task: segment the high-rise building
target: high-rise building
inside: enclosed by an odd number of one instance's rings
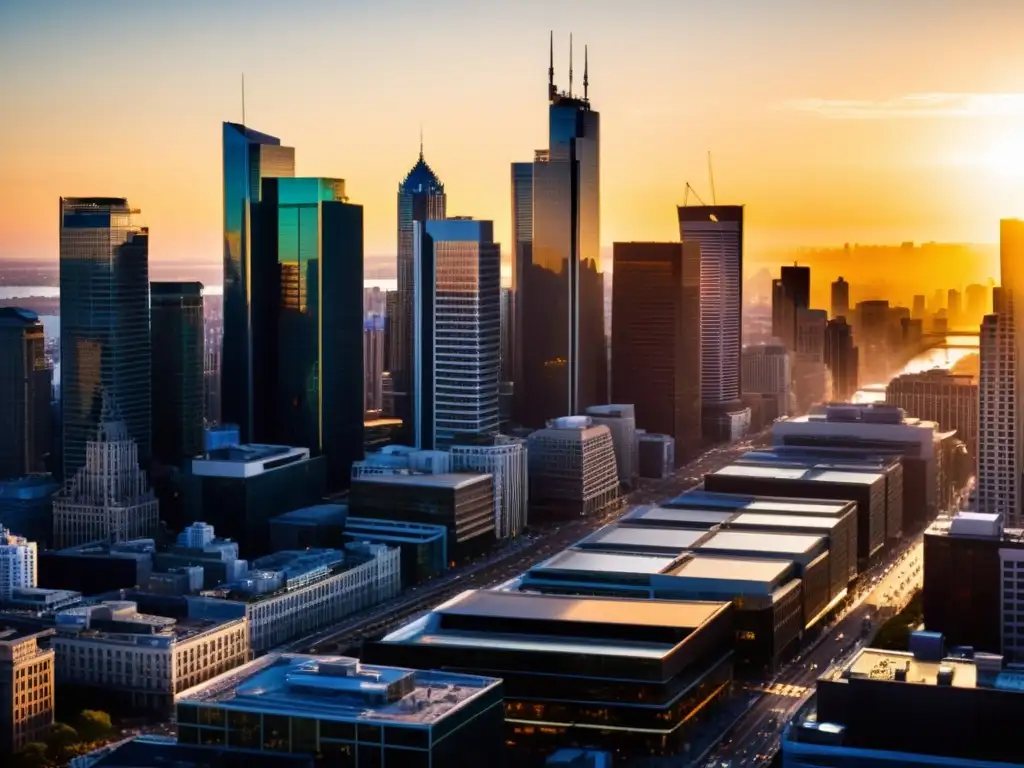
[[[52,442],[51,435],[52,366],[45,356],[44,328],[35,312],[15,307],[0,308],[0,480],[44,471]]]
[[[829,321],[826,327],[824,343],[824,358],[831,375],[834,400],[842,402],[851,401],[857,389],[858,379],[858,349],[854,346],[853,329],[844,316],[838,316],[834,319]]]
[[[978,386],[971,375],[959,375],[944,369],[934,369],[928,371],[904,374],[891,380],[886,389],[886,403],[902,408],[908,415],[937,423],[943,430],[954,430],[967,447],[972,457],[977,457],[978,429],[977,423],[979,392]]]
[[[980,324],[982,317],[991,311],[989,289],[983,285],[973,284],[967,286],[965,290],[965,309],[967,317],[965,322],[971,325]]]
[[[792,383],[791,358],[786,348],[778,343],[748,346],[743,348],[741,360],[743,381],[743,393],[760,395],[775,400],[775,417],[789,416],[792,409]]]
[[[470,442],[452,445],[450,449],[452,470],[456,472],[478,472],[492,475],[494,483],[495,535],[499,538],[518,537],[527,527],[528,495],[527,445],[524,440],[498,435],[488,442]]]
[[[741,388],[740,362],[742,333],[742,286],[743,206],[680,206],[678,210],[681,241],[699,243],[701,250],[701,392],[703,404],[702,423],[705,436],[715,440],[732,440],[741,437],[749,424],[750,412],[740,402]]]
[[[220,423],[221,418],[221,360],[223,337],[223,326],[219,323],[215,325],[207,321],[204,332],[204,413],[205,421],[212,424]]]
[[[509,351],[511,379],[513,383],[513,419],[522,422],[523,390],[522,351],[519,347],[523,331],[523,318],[517,310],[517,302],[521,300],[521,289],[525,275],[524,271],[532,262],[533,222],[533,162],[518,162],[511,165],[512,203],[512,241],[511,246],[512,262],[509,304],[510,329],[509,336]]]
[[[887,300],[869,300],[857,303],[858,325],[856,331],[856,340],[860,353],[860,366],[861,378],[865,383],[888,382],[892,340],[889,304]]]
[[[1006,510],[1006,523],[1013,527],[1024,527],[1024,489],[1021,484],[1024,471],[1024,420],[1021,413],[1024,395],[1024,220],[1008,219],[1000,221],[1000,280],[1002,311],[1006,315],[1011,326],[1011,351],[1010,358],[1013,369],[1012,395],[1005,407],[1001,402],[999,417],[1011,425],[1013,449],[1012,480],[1016,495],[1016,505]],[[983,422],[988,414],[982,414]]]
[[[385,302],[384,327],[385,331],[384,348],[384,370],[388,372],[390,378],[395,364],[394,360],[395,346],[395,320],[398,309],[398,291],[386,291]]]
[[[810,308],[810,268],[806,266],[800,266],[795,263],[791,266],[782,266],[780,272],[780,278],[789,296],[797,310]]]
[[[253,290],[251,269],[252,255],[250,238],[252,223],[250,205],[261,200],[263,180],[273,177],[293,177],[295,172],[294,148],[282,146],[279,139],[235,123],[225,122],[222,127],[224,218],[223,334],[221,386],[222,420],[239,425],[243,442],[252,441],[255,428],[253,399],[254,379],[254,337],[273,319],[267,306],[254,305],[258,298]]]
[[[521,375],[516,382],[517,420],[527,426],[540,427],[550,418],[583,412],[588,406],[607,402],[608,366],[604,324],[604,285],[600,253],[600,115],[591,106],[587,93],[589,82],[585,62],[583,98],[578,98],[570,89],[560,93],[555,86],[552,48],[548,87],[549,107],[549,149],[537,153],[532,168],[532,181],[527,184],[525,168],[513,166],[514,226],[516,230],[515,295],[513,299],[517,318],[516,359]],[[528,212],[520,199],[532,185],[532,209]],[[525,249],[525,220],[531,218],[529,247]]]
[[[101,541],[113,543],[155,536],[158,525],[158,502],[152,490],[148,487],[145,473],[139,466],[138,447],[116,410],[111,396],[104,392],[101,397],[102,407],[99,423],[93,439],[86,444],[85,462],[70,481],[54,498],[53,511],[54,533],[54,549]]]
[[[383,408],[383,388],[385,333],[385,324],[384,317],[379,314],[365,318],[364,325],[364,408],[367,413],[381,413]]]
[[[612,379],[611,400],[634,404],[638,426],[650,432],[671,435],[676,441],[676,461],[681,464],[696,454],[701,446],[701,338],[694,330],[699,328],[701,315],[700,265],[701,251],[697,243],[615,243],[613,253],[615,273],[612,289],[612,331],[611,335]]]
[[[134,227],[132,217],[135,212],[125,198],[60,198],[61,383],[63,463],[64,478],[71,479],[86,462],[86,445],[94,436],[101,420],[103,391],[115,399],[131,440],[135,441],[140,462],[147,466],[151,449],[151,372],[148,249],[148,229]]]
[[[911,317],[914,319],[924,320],[926,313],[926,300],[924,295],[914,295],[911,311]]]
[[[785,285],[781,278],[772,280],[771,308],[772,313],[771,320],[772,337],[779,340],[787,349],[792,350],[795,343],[796,308],[792,299],[789,295]]]
[[[500,318],[500,247],[493,239],[493,222],[462,218],[419,222],[414,232],[414,358],[413,401],[415,446],[427,450],[450,444],[459,436],[492,436],[499,432]]]
[[[955,289],[949,289],[947,299],[947,317],[949,325],[954,328],[958,326],[962,319],[962,297],[960,292]]]
[[[843,317],[852,320],[850,314],[849,283],[841,276],[831,284],[831,311],[833,319]]]
[[[261,442],[305,447],[326,457],[328,482],[347,485],[352,462],[362,458],[364,410],[363,334],[363,207],[348,202],[343,179],[293,178],[265,178],[262,201],[254,206],[252,244],[254,306],[266,304],[272,322],[255,337],[253,370],[256,374],[253,407],[257,439]]]
[[[638,479],[638,447],[635,409],[632,404],[608,404],[588,407],[585,414],[595,426],[606,426],[611,433],[619,480],[626,489],[634,487]]]
[[[153,457],[164,464],[179,466],[184,459],[203,453],[204,403],[204,303],[202,282],[152,282],[151,287],[152,380],[153,416]]]
[[[416,375],[414,346],[415,302],[414,234],[417,222],[446,218],[446,194],[443,184],[425,160],[421,141],[419,158],[416,163],[399,185],[397,201],[398,222],[397,227],[398,252],[397,257],[397,296],[390,324],[390,370],[394,387],[393,397],[395,416],[403,421],[406,438],[414,432],[414,395],[413,382]]]
[[[13,590],[21,588],[33,588],[37,586],[38,567],[37,544],[13,533],[0,525],[0,601],[10,601]]]

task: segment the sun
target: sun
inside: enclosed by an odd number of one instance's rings
[[[981,154],[981,163],[987,170],[998,175],[1013,178],[1024,178],[1024,134],[1018,134],[992,142],[984,148]]]

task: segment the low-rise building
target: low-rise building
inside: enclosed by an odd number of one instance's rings
[[[120,703],[133,708],[159,712],[171,711],[177,694],[191,687],[246,662],[250,656],[246,618],[184,620],[138,613],[136,603],[127,601],[105,601],[98,604],[73,608],[57,614],[55,635],[51,643],[56,653],[56,673],[59,684],[88,689],[98,699],[112,697]]]
[[[620,489],[617,464],[612,435],[607,425],[595,426],[590,416],[569,416],[551,420],[546,428],[532,432],[528,438],[528,449],[530,496],[532,506],[544,515],[551,517],[573,517],[598,515],[618,501]]]
[[[649,479],[661,479],[669,476],[675,471],[676,463],[675,439],[669,435],[646,432],[642,430],[637,430],[637,468],[639,477]]]
[[[0,615],[0,756],[12,754],[31,742],[43,741],[54,720],[54,651],[38,642],[52,635],[54,631],[31,628],[12,628]]]
[[[439,671],[427,671],[363,664],[352,658],[271,653],[182,694],[176,707],[179,745],[224,744],[271,753],[321,755],[325,765],[376,767],[428,768],[432,766],[479,766],[491,764],[502,751],[502,681],[493,678]]]
[[[165,551],[155,553],[153,559],[154,572],[166,573],[184,568],[198,567],[202,570],[201,588],[211,588],[243,577],[248,569],[248,561],[239,558],[239,544],[231,539],[220,538],[216,535],[214,527],[203,522],[196,522],[185,529],[178,537],[176,544]]]
[[[448,534],[444,526],[364,518],[351,517],[347,520],[343,537],[347,541],[380,544],[399,548],[401,555],[402,583],[404,587],[411,587],[442,575],[448,569],[450,561],[447,552]]]
[[[478,472],[492,475],[494,483],[495,536],[502,539],[520,535],[527,527],[528,489],[527,451],[525,440],[499,435],[471,442],[456,442],[450,446],[452,469],[457,472]]]
[[[96,595],[118,589],[126,589],[146,585],[153,568],[153,562],[156,546],[153,539],[141,539],[115,543],[99,542],[57,550],[39,552],[39,585],[49,589],[74,590],[88,596]]]

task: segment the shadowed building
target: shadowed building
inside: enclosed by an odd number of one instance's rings
[[[51,431],[52,367],[45,357],[44,328],[35,312],[15,307],[0,308],[0,436],[0,480],[44,471],[51,446]]]

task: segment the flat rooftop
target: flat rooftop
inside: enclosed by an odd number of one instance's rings
[[[706,540],[694,548],[698,551],[740,551],[778,553],[797,556],[821,547],[825,540],[822,536],[761,531],[744,531],[727,530],[714,533]]]
[[[808,515],[792,515],[749,512],[745,512],[737,515],[728,522],[733,526],[763,526],[768,527],[775,526],[804,529],[811,531],[830,531],[839,523],[836,517]]]
[[[785,578],[793,566],[790,562],[779,559],[710,555],[699,554],[684,561],[671,575],[684,578],[718,580],[725,582],[756,582],[770,584]]]
[[[579,549],[590,550],[648,551],[657,552],[672,551],[680,553],[689,549],[708,534],[703,530],[675,528],[661,528],[652,526],[634,527],[624,527],[617,525],[608,525],[574,545]]]
[[[821,500],[714,492],[702,490],[689,490],[665,505],[673,509],[688,510],[727,510],[731,512],[780,512],[806,514],[839,515],[852,507],[852,502],[833,500]]]
[[[320,504],[290,511],[277,516],[271,519],[278,523],[301,524],[335,522],[344,522],[347,512],[347,504]]]
[[[762,479],[797,480],[838,484],[870,485],[885,477],[881,474],[873,471],[837,470],[779,466],[765,466],[741,464],[733,464],[716,471],[711,475],[743,477]]]
[[[178,704],[210,705],[238,711],[263,712],[285,712],[291,715],[305,715],[316,719],[384,724],[430,725],[459,710],[480,694],[501,684],[497,679],[462,674],[365,665],[348,657],[271,653],[179,694]]]
[[[860,651],[847,666],[846,670],[853,674],[881,680],[894,680],[896,668],[907,668],[906,683],[937,685],[937,675],[940,669],[945,667],[953,670],[952,687],[977,688],[977,667],[973,661],[962,659],[944,659],[940,661],[924,661],[914,658],[913,653],[866,648]],[[834,679],[840,678],[845,674],[843,669],[832,674]]]
[[[662,523],[683,527],[708,529],[729,519],[733,514],[728,511],[722,511],[695,509],[680,509],[661,506],[645,505],[631,511],[621,519],[621,522],[645,525],[654,525]]]
[[[353,483],[370,483],[386,485],[401,485],[421,487],[433,487],[459,489],[478,483],[492,476],[485,473],[443,473],[441,474],[407,474],[385,475],[362,475],[352,480]]]
[[[534,571],[547,571],[556,570],[567,571],[635,574],[656,574],[665,572],[678,557],[674,556],[642,555],[568,549],[533,568]]]
[[[198,476],[209,476],[243,478],[250,477],[310,459],[310,451],[306,448],[260,444],[246,444],[215,448],[191,460],[191,474]]]

